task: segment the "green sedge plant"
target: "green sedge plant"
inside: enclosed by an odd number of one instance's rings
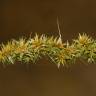
[[[71,45],[68,41],[63,43],[61,37],[55,37],[53,36],[49,37],[44,34],[40,35],[36,34],[33,38],[31,37],[27,39],[23,37],[18,40],[13,39],[9,41],[5,44],[4,43],[0,44],[0,62],[4,64],[13,64],[17,61],[23,62],[26,63],[31,63],[29,62],[35,63],[36,61],[44,56],[48,56],[48,59],[49,57],[51,61],[59,67],[61,65],[65,66],[72,63],[75,63],[76,59],[81,58],[88,61],[90,63],[95,63],[96,61],[96,40],[89,36],[85,33],[81,34],[80,33],[77,39],[73,39]]]

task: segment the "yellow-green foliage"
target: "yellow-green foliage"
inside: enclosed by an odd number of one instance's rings
[[[87,60],[89,62],[95,62],[96,60],[96,40],[93,39],[85,34],[79,34],[78,38],[72,41],[72,42],[70,45],[68,41],[64,43],[63,43],[61,38],[59,37],[52,37],[54,36],[48,37],[44,35],[44,34],[40,36],[36,34],[34,37],[35,38],[24,39],[26,38],[21,38],[18,40],[11,40],[5,44],[1,44],[0,47],[0,62],[6,64],[4,63],[13,64],[17,61],[19,61],[27,63],[32,62],[34,63],[43,56],[47,55],[50,59],[51,60],[58,65],[58,68],[61,64],[63,65],[67,65],[69,63],[74,63],[77,58],[81,58]]]

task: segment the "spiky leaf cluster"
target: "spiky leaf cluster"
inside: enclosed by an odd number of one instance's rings
[[[79,34],[78,38],[72,41],[72,42],[70,45],[68,41],[64,43],[63,43],[61,38],[59,37],[52,37],[54,36],[48,37],[44,35],[44,34],[40,36],[36,34],[33,38],[25,39],[27,38],[21,38],[18,40],[13,39],[13,40],[8,41],[7,44],[0,44],[0,62],[6,64],[13,64],[17,61],[24,62],[24,63],[28,63],[30,62],[35,63],[36,61],[44,56],[48,56],[52,62],[58,65],[58,68],[61,65],[67,65],[73,63],[74,63],[77,58],[81,58],[88,61],[88,62],[92,62],[91,63],[96,61],[96,40],[93,39],[84,33],[83,35]]]

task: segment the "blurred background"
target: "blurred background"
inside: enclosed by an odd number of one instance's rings
[[[59,20],[61,33],[63,41],[69,40],[70,41],[78,36],[78,33],[81,33],[86,32],[86,33],[94,38],[96,37],[96,1],[94,0],[0,0],[0,43],[5,42],[13,38],[20,38],[18,37],[24,36],[29,37],[31,32],[32,33],[32,37],[35,33],[41,34],[45,34],[49,36],[54,35],[54,36],[58,36],[57,20],[57,16]],[[17,62],[16,64],[6,66],[6,68],[3,67],[1,63],[0,68],[0,96],[96,96],[96,65],[94,64],[85,64],[83,62],[77,61],[76,64],[72,65],[67,68],[62,66],[59,70],[56,65],[51,62],[46,58],[44,58],[40,60],[35,64],[30,64],[28,65]]]

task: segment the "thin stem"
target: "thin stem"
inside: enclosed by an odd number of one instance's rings
[[[61,36],[61,32],[59,23],[58,16],[57,18],[57,25],[60,38],[63,38]]]

